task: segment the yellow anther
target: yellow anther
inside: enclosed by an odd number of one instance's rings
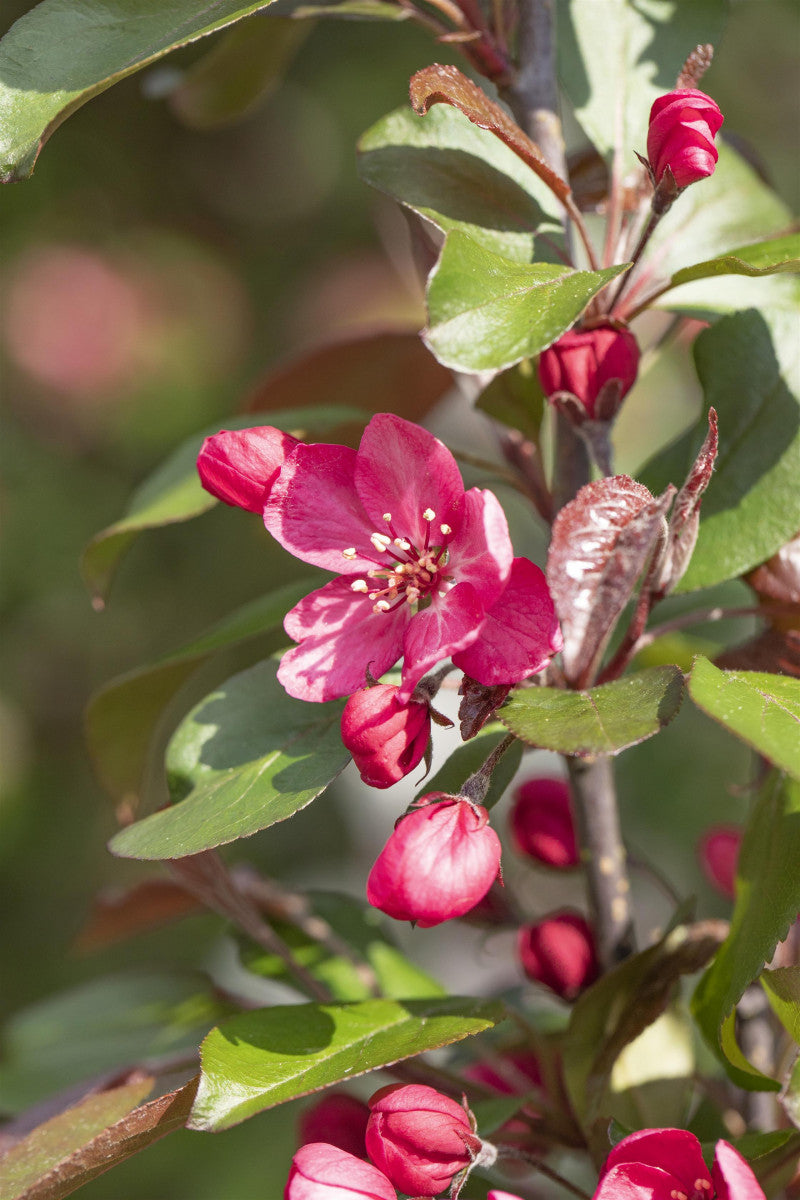
[[[447,524],[440,524],[440,530],[443,535],[447,536],[452,533],[452,528]]]
[[[394,540],[394,545],[403,550],[409,550],[411,546],[410,542],[406,539],[401,537],[396,537]]]
[[[389,523],[391,522],[392,518],[392,514],[387,512],[383,514],[383,518],[384,522]]]
[[[435,512],[429,507],[423,511],[422,515],[423,519],[427,522],[432,522],[435,518]]]
[[[366,593],[368,592],[368,585],[365,579],[359,579],[352,582],[350,586],[351,590],[355,592]]]
[[[351,547],[343,550],[341,555],[346,559],[353,559],[357,556],[356,547]]]
[[[373,607],[373,612],[385,612],[389,610],[391,606],[389,602],[385,600],[379,600]]]
[[[391,543],[391,538],[386,535],[380,534],[376,532],[371,535],[370,540],[375,549],[381,552],[385,551]]]
[[[688,1200],[687,1195],[683,1192],[676,1189],[672,1189],[670,1193],[671,1200]]]
[[[695,1190],[702,1191],[706,1190],[710,1192],[712,1185],[707,1179],[699,1178],[694,1181],[694,1186]]]

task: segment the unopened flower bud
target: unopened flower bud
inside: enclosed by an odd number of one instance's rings
[[[391,685],[376,685],[360,689],[349,698],[342,714],[341,723],[342,741],[353,757],[364,783],[377,788],[390,787],[412,771],[422,760],[430,737],[431,719],[429,705],[412,699],[407,702],[399,701],[399,688]]]
[[[722,895],[731,900],[735,899],[735,884],[737,864],[742,840],[742,829],[736,826],[721,825],[710,828],[699,840],[697,849],[702,868],[709,881]]]
[[[261,514],[268,494],[287,456],[298,443],[296,438],[275,428],[267,426],[235,431],[224,430],[205,439],[198,457],[197,466],[203,487],[213,495],[228,504]]]
[[[311,1143],[301,1148],[294,1156],[288,1180],[284,1192],[284,1200],[396,1200],[395,1188],[382,1172],[373,1165],[353,1156],[334,1146],[322,1143]]]
[[[525,973],[532,980],[549,988],[564,1000],[572,1001],[599,977],[599,968],[593,932],[585,918],[579,913],[565,909],[554,913],[540,921],[520,929],[518,936],[518,953]]]
[[[609,323],[586,329],[570,329],[540,355],[538,367],[539,377],[545,395],[550,399],[561,392],[577,398],[589,419],[610,419],[635,382],[637,376],[640,354],[635,335],[627,329],[621,329]],[[614,398],[598,407],[598,398],[606,402],[612,389]]]
[[[301,1115],[298,1129],[300,1145],[324,1142],[362,1159],[366,1159],[365,1136],[369,1110],[364,1102],[345,1092],[333,1091],[323,1097]]]
[[[418,806],[400,820],[374,865],[367,882],[367,898],[372,905],[395,919],[413,921],[425,928],[467,913],[486,894],[499,871],[502,845],[489,825],[486,809],[459,797],[440,793],[431,793],[419,799]]]
[[[717,104],[706,94],[696,89],[679,89],[658,98],[651,107],[647,145],[647,153],[656,188],[660,184],[666,169],[670,169],[676,186],[679,190],[713,173],[719,155],[713,141],[724,119]]]
[[[472,1063],[464,1069],[463,1074],[467,1079],[482,1084],[503,1095],[522,1094],[534,1087],[541,1089],[543,1082],[539,1060],[531,1051],[521,1049],[497,1055],[494,1061],[481,1061]]]
[[[366,1143],[369,1156],[399,1190],[410,1195],[434,1195],[447,1188],[455,1174],[470,1165],[483,1146],[481,1140],[472,1130],[467,1113],[456,1101],[425,1085],[391,1085],[379,1090],[369,1101],[371,1111],[366,1134]]]
[[[580,858],[571,809],[569,785],[563,779],[542,777],[528,780],[515,790],[511,818],[511,828],[515,843],[520,852],[547,866],[558,869],[567,869],[578,865]]]

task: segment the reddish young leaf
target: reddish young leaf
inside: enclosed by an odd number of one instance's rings
[[[200,903],[173,880],[156,878],[144,880],[125,891],[102,891],[94,898],[88,918],[76,941],[76,949],[82,952],[93,952],[201,910]]]
[[[698,536],[701,499],[710,481],[718,451],[718,423],[716,411],[712,406],[708,414],[709,429],[702,446],[685,482],[677,494],[669,525],[668,539],[659,569],[657,583],[653,590],[660,599],[675,587],[686,571]]]
[[[666,531],[665,515],[674,494],[669,490],[657,499],[645,487],[623,474],[588,483],[559,513],[554,524],[547,566],[547,578],[564,636],[563,662],[566,678],[580,688],[589,683],[615,625],[631,597],[634,587],[659,539]]]
[[[505,685],[493,686],[486,686],[465,675],[462,680],[458,693],[462,698],[458,713],[462,741],[467,741],[476,736],[493,715],[506,698],[511,688]]]
[[[787,675],[800,679],[800,630],[770,628],[750,640],[728,649],[713,661],[720,669],[764,672]]]
[[[502,108],[488,97],[478,86],[453,66],[434,64],[417,72],[410,81],[410,97],[412,105],[419,115],[425,115],[433,104],[446,103],[458,109],[474,124],[493,133],[523,160],[565,205],[571,198],[570,186],[547,165],[539,148]]]

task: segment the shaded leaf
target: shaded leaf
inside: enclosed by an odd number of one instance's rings
[[[800,1047],[800,965],[773,969],[766,969],[761,973],[760,980],[772,1008],[781,1023],[795,1043]]]
[[[86,102],[115,83],[175,50],[270,6],[265,2],[244,4],[237,0],[216,0],[212,9],[194,0],[161,0],[156,4],[143,5],[139,0],[44,0],[15,23],[0,43],[0,109],[4,115],[0,145],[0,180],[11,183],[31,174],[43,143],[64,120]]]
[[[699,43],[719,44],[727,13],[727,0],[692,0],[691,4],[665,5],[627,0],[558,0],[558,73],[562,85],[587,136],[622,179],[637,168],[636,151],[645,155],[649,109],[657,96],[674,89],[688,51]]]
[[[687,571],[676,590],[682,592],[713,585],[737,576],[767,559],[793,537],[800,526],[800,362],[795,332],[796,316],[751,310],[722,318],[697,338],[694,354],[707,405],[718,412],[720,436],[716,468],[703,500],[697,544]],[[703,417],[698,426],[654,458],[642,471],[642,480],[656,493],[667,483],[686,476],[705,432]]]
[[[0,1159],[0,1192],[5,1200],[59,1200],[172,1131],[185,1125],[197,1089],[197,1077],[179,1088],[138,1107],[132,1107],[152,1090],[153,1078],[145,1077],[142,1081],[89,1096],[79,1104],[40,1126]]]
[[[636,1037],[625,1045],[615,1061],[608,1085],[603,1117],[605,1124],[605,1112],[611,1110],[620,1122],[631,1128],[677,1127],[682,1125],[690,1108],[696,1085],[696,1037],[689,1014],[678,1001],[674,1001]]]
[[[693,702],[710,716],[777,766],[800,779],[800,681],[785,676],[753,672],[721,671],[702,656],[697,658],[687,685]]]
[[[424,788],[418,792],[416,798],[431,792],[441,792],[457,794],[468,778],[481,767],[491,753],[507,735],[505,729],[494,725],[485,728],[466,744],[458,747],[433,777],[425,782]],[[520,766],[522,754],[522,744],[515,744],[504,754],[493,773],[487,795],[480,803],[489,810],[500,800]]]
[[[668,491],[656,500],[645,487],[624,474],[587,483],[559,512],[554,523],[547,564],[547,580],[564,637],[563,664],[567,680],[580,686],[592,678],[614,627],[631,598],[636,583],[658,543],[666,534],[665,516],[674,495]]]
[[[795,1061],[780,1097],[781,1104],[788,1118],[796,1128],[800,1130],[800,1057]],[[800,1144],[795,1144],[795,1153],[800,1149]]]
[[[683,696],[683,678],[680,670],[673,666],[649,668],[587,691],[574,691],[545,687],[517,689],[497,715],[508,728],[529,745],[579,757],[591,757],[602,754],[613,755],[654,735],[676,715]]]
[[[294,924],[273,919],[270,923],[291,950],[298,962],[329,989],[334,1000],[349,1001],[368,999],[373,993],[370,985],[374,983],[383,995],[391,999],[414,999],[445,995],[442,986],[399,951],[385,931],[385,922],[377,910],[340,893],[311,892],[307,896],[315,925],[326,925],[352,952],[349,957],[333,947],[329,939],[311,938]],[[295,985],[295,980],[288,973],[282,959],[249,943],[243,948],[242,957],[245,966],[256,974]]]
[[[743,246],[724,254],[678,271],[671,278],[667,287],[676,287],[684,283],[713,276],[734,274],[754,277],[782,272],[792,273],[800,271],[800,234],[794,233],[785,236]]]
[[[411,10],[403,8],[389,0],[334,0],[296,4],[296,0],[275,0],[275,9],[281,12],[291,12],[292,18],[299,19],[326,17],[337,17],[347,19],[357,18],[370,20],[405,21],[414,16]]]
[[[288,18],[278,18],[271,15],[248,20],[230,29],[205,56],[188,69],[179,85],[169,96],[170,108],[186,125],[197,129],[212,129],[235,121],[246,115],[279,86],[299,47],[310,32],[310,28]]]
[[[104,785],[115,798],[128,800],[140,794],[148,753],[163,710],[187,679],[216,651],[281,628],[286,612],[315,586],[314,579],[306,576],[246,605],[185,646],[155,663],[125,674],[105,685],[91,697],[86,714],[86,735],[95,768]]]
[[[563,1046],[564,1076],[573,1107],[584,1128],[589,1131],[602,1112],[614,1065],[623,1049],[629,1045],[665,1011],[681,976],[695,972],[707,963],[725,936],[726,928],[724,922],[706,921],[689,926],[679,925],[653,946],[628,958],[585,991],[574,1006]]]
[[[225,1129],[265,1109],[401,1060],[484,1031],[503,1019],[505,1009],[498,1003],[457,997],[414,1001],[372,1000],[354,1004],[277,1006],[237,1016],[211,1031],[201,1047],[202,1068],[200,1085],[189,1124],[190,1128],[210,1130]]]
[[[186,440],[133,494],[123,518],[95,535],[84,550],[81,562],[82,575],[93,594],[95,606],[102,607],[119,560],[140,532],[190,519],[214,507],[219,501],[202,487],[196,468],[196,461],[204,438],[218,431],[224,422],[218,422]],[[329,406],[319,409],[298,409],[293,411],[225,418],[224,427],[232,430],[268,424],[302,437],[312,430],[318,433],[359,416],[357,410]]]
[[[516,263],[491,251],[457,230],[449,234],[438,264],[430,278],[428,288],[429,326],[423,337],[441,363],[461,371],[502,370],[546,348],[577,320],[592,297],[627,268],[627,263],[597,271],[579,271],[546,263]]]
[[[81,952],[93,952],[200,911],[201,907],[198,901],[173,880],[160,878],[144,880],[124,890],[103,891],[94,898],[88,917],[75,943],[76,949]]]
[[[318,346],[269,370],[250,395],[245,408],[256,413],[289,412],[296,408],[313,410],[322,401],[340,411],[350,410],[350,419],[341,427],[336,428],[336,441],[356,445],[361,437],[366,414],[391,411],[411,421],[420,421],[454,384],[452,373],[438,363],[422,343],[417,331],[382,329],[365,333],[351,334]],[[358,405],[356,413],[349,406]]]
[[[545,406],[545,399],[537,373],[529,362],[498,374],[481,393],[476,403],[477,408],[501,423],[520,432],[533,443],[538,445]]]
[[[766,783],[745,832],[738,859],[735,902],[730,933],[713,962],[700,980],[692,1001],[692,1011],[705,1039],[737,1085],[754,1090],[778,1090],[780,1085],[755,1068],[741,1052],[735,1037],[735,1008],[749,984],[759,976],[765,964],[772,959],[777,944],[785,938],[800,909],[800,877],[795,866],[800,859],[800,783],[773,773]]]
[[[436,106],[424,119],[405,107],[382,118],[363,135],[358,144],[358,170],[365,181],[426,218],[444,232],[461,231],[486,248],[518,262],[529,262],[535,258],[557,258],[564,241],[559,206],[546,186],[524,162],[498,138],[472,124],[462,113],[448,106]]]
[[[425,115],[433,105],[440,103],[451,105],[464,114],[470,122],[494,134],[531,168],[564,204],[571,196],[569,184],[555,173],[545,161],[539,148],[516,123],[503,108],[489,98],[478,85],[453,66],[435,64],[417,72],[410,81],[410,101],[418,115]]]
[[[113,854],[142,859],[182,858],[255,833],[294,814],[321,793],[349,762],[349,755],[341,743],[339,724],[343,703],[312,704],[290,698],[276,679],[277,663],[269,660],[236,675],[196,706],[181,724],[169,744],[166,763],[173,805],[121,830],[109,843]]]

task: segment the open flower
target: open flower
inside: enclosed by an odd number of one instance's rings
[[[481,684],[514,683],[543,668],[561,646],[561,636],[543,573],[526,559],[514,559],[505,517],[494,494],[475,487],[466,492],[455,460],[445,446],[423,428],[388,413],[371,418],[356,452],[346,446],[298,443],[270,427],[216,435],[205,443],[198,464],[204,486],[224,500],[252,510],[263,508],[265,526],[290,553],[309,563],[337,573],[337,578],[304,599],[287,616],[284,629],[299,645],[284,656],[278,675],[289,694],[312,702],[348,696],[364,686],[368,671],[377,679],[403,655],[404,663],[399,699],[407,702],[423,673],[449,655]]]
[[[641,1130],[621,1140],[610,1153],[605,1163],[593,1200],[619,1200],[623,1196],[628,1200],[765,1200],[765,1195],[750,1167],[741,1155],[726,1141],[717,1141],[714,1162],[710,1173],[705,1164],[698,1139],[690,1131],[666,1128]]]

